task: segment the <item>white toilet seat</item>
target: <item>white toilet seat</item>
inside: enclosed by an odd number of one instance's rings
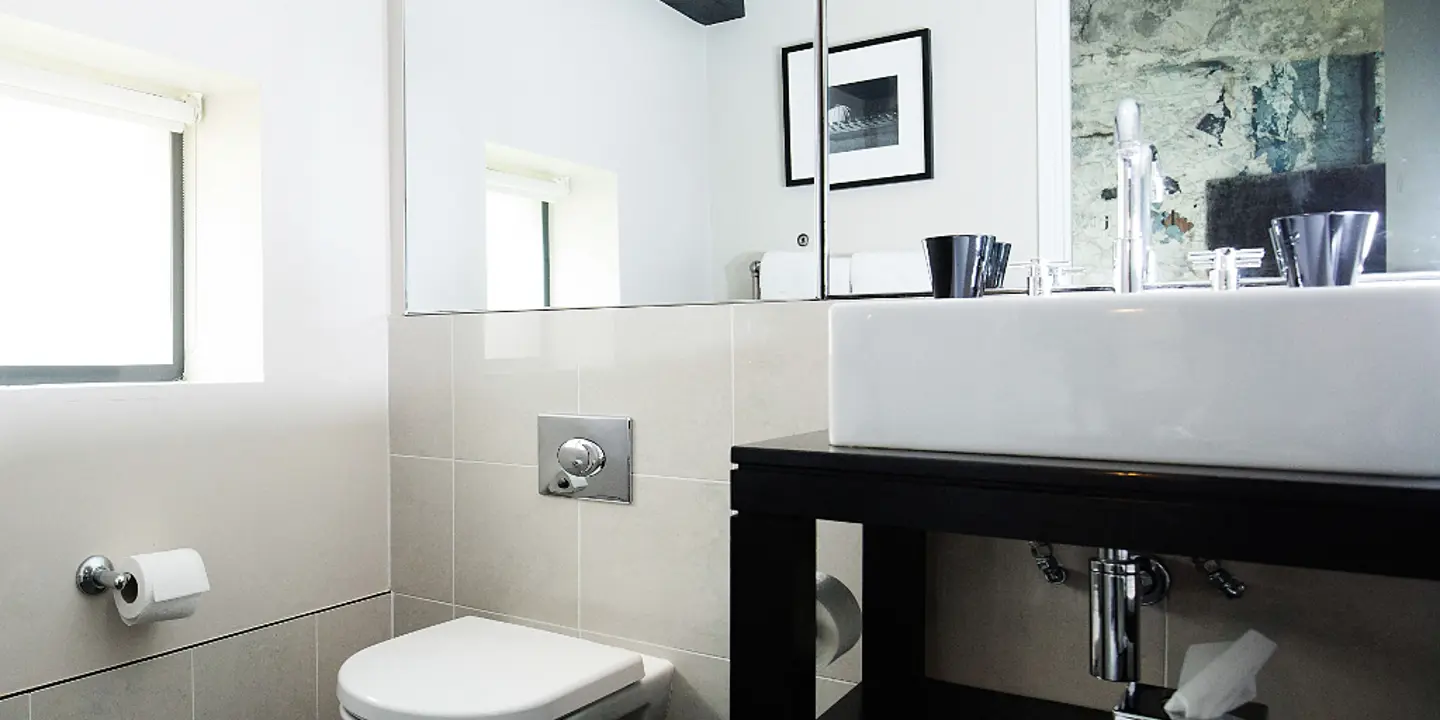
[[[337,692],[345,720],[558,720],[565,717],[604,720],[623,717],[647,705],[666,704],[672,667],[667,662],[624,650],[545,631],[468,616],[390,640],[357,653],[341,667]]]
[[[559,720],[664,720],[667,716],[669,696],[674,669],[673,665],[665,660],[642,654],[646,676],[641,681]],[[351,714],[341,707],[341,720],[365,720]]]

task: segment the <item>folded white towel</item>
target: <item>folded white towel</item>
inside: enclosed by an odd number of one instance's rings
[[[819,278],[818,258],[815,252],[805,251],[784,251],[763,254],[760,269],[760,300],[787,300],[814,299],[818,296]]]
[[[851,257],[845,256],[831,256],[831,272],[829,289],[831,296],[841,296],[853,294],[852,279],[852,271],[853,261]]]
[[[851,278],[852,293],[859,295],[871,295],[932,292],[932,285],[927,261],[923,253],[895,252],[863,252],[852,255]]]

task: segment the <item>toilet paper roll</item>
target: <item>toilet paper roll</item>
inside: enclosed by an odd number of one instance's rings
[[[816,572],[816,646],[815,663],[817,671],[827,667],[853,648],[860,638],[863,624],[860,606],[852,592],[839,580],[825,574]]]
[[[126,557],[118,561],[115,570],[132,575],[133,579],[125,589],[113,593],[115,603],[121,617],[128,626],[185,618],[194,614],[198,607],[201,596],[211,588],[202,557],[194,549],[178,549],[170,551]]]

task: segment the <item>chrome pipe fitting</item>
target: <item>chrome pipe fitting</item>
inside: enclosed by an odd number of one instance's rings
[[[1157,603],[1169,593],[1169,573],[1159,560],[1118,549],[1103,549],[1090,563],[1091,587],[1091,674],[1097,678],[1113,682],[1137,682],[1139,677],[1140,607]]]

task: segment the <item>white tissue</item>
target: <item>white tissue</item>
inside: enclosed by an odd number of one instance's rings
[[[1276,644],[1258,632],[1251,630],[1235,642],[1198,645],[1189,647],[1182,667],[1179,688],[1163,708],[1172,718],[1188,720],[1214,720],[1256,698],[1256,675],[1276,650]]]

